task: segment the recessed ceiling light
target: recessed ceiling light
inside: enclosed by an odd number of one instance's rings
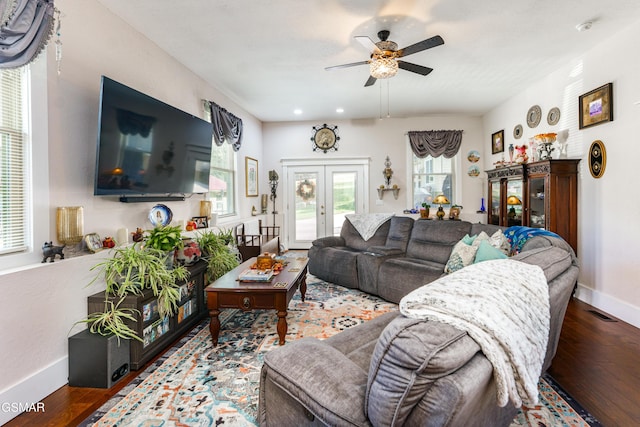
[[[344,111],[344,109],[342,108],[337,108],[336,111],[338,113],[343,113]]]
[[[304,112],[300,109],[295,109],[294,112],[294,114],[299,115],[300,115]]]
[[[582,23],[577,25],[576,26],[577,31],[582,32],[589,30],[592,27],[593,23],[592,21],[586,21]]]

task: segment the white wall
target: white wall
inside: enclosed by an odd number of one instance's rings
[[[634,174],[637,169],[637,136],[640,116],[640,69],[640,57],[629,53],[636,51],[635,44],[640,37],[640,23],[636,23],[593,48],[564,67],[551,73],[543,80],[503,103],[484,117],[484,129],[486,136],[505,128],[506,145],[524,141],[536,134],[569,129],[568,157],[582,159],[579,172],[578,253],[581,264],[578,296],[585,301],[640,328],[640,289],[638,285],[640,250],[637,243],[640,239],[640,229],[637,219],[640,208],[640,199]],[[580,130],[578,124],[578,97],[582,94],[613,81],[614,121]],[[607,151],[607,166],[602,178],[594,179],[589,172],[587,152],[593,140],[603,140]],[[536,104],[541,106],[543,115],[540,125],[534,129],[527,128],[526,117],[528,109]],[[559,107],[562,113],[559,124],[552,127],[547,124],[546,115],[551,107]],[[521,123],[525,129],[523,138],[517,141],[513,137],[513,127]],[[501,156],[485,156],[485,168],[489,169]]]
[[[86,316],[86,296],[101,290],[95,286],[85,287],[92,277],[89,270],[105,253],[57,261],[53,264],[41,264],[41,243],[46,240],[55,240],[55,213],[58,206],[84,206],[85,233],[95,232],[102,236],[113,235],[120,227],[149,229],[147,214],[153,203],[125,204],[115,198],[93,197],[93,189],[99,98],[100,76],[104,74],[187,112],[203,117],[201,98],[213,100],[244,120],[244,144],[238,155],[239,215],[234,220],[249,216],[256,199],[244,198],[244,157],[249,156],[262,161],[262,134],[261,123],[222,94],[189,71],[94,0],[57,0],[56,5],[62,12],[62,37],[63,49],[62,72],[57,75],[53,40],[49,45],[47,55],[38,60],[47,62],[47,80],[48,111],[39,107],[34,110],[33,124],[37,132],[45,131],[45,136],[36,136],[34,142],[34,169],[36,176],[48,189],[36,188],[38,196],[34,202],[39,210],[45,210],[45,227],[40,223],[27,267],[10,270],[11,261],[4,256],[0,270],[0,360],[0,402],[37,402],[67,382],[67,337],[74,323]],[[199,214],[199,202],[203,196],[196,196],[184,202],[167,203],[174,213],[174,219],[186,219]],[[0,425],[14,417],[16,413],[0,412]],[[260,168],[260,182],[266,182],[266,169]],[[41,157],[48,149],[49,165]],[[38,64],[37,69],[45,69],[44,64]]]
[[[474,149],[479,151],[482,157],[485,138],[483,131],[481,119],[477,117],[448,115],[407,118],[393,118],[362,120],[327,120],[328,125],[337,125],[340,138],[338,151],[325,152],[312,150],[311,136],[313,126],[320,126],[324,123],[320,121],[308,122],[263,123],[264,161],[266,168],[281,171],[281,159],[293,159],[306,158],[317,159],[320,163],[325,159],[335,159],[343,157],[370,157],[369,211],[402,213],[403,210],[412,208],[412,196],[411,168],[407,132],[426,130],[463,130],[463,137],[460,152],[458,168],[461,172],[457,184],[460,189],[457,200],[451,201],[464,206],[462,214],[473,215],[467,217],[477,222],[475,211],[479,209],[485,189],[486,181],[482,175],[478,177],[470,177],[466,172],[470,164],[466,158],[467,153]],[[391,183],[399,186],[401,190],[398,200],[394,200],[391,194],[386,194],[381,204],[377,203],[377,188],[384,183],[383,172],[385,167],[384,162],[388,155],[394,171]],[[283,204],[282,190],[278,189],[277,210],[283,210]]]

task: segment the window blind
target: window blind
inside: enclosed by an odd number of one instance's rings
[[[0,70],[0,254],[24,251],[27,247],[27,226],[28,222],[27,199],[27,136],[25,130],[24,109],[27,104],[26,99],[26,81],[27,67],[16,69],[10,69]]]

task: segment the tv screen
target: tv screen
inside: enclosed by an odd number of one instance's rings
[[[193,193],[203,193],[208,191],[212,137],[212,124],[169,105],[102,75],[95,182],[94,195],[163,195]]]

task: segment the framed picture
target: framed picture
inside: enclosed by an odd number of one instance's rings
[[[90,233],[92,234],[87,234],[85,237],[85,242],[88,250],[93,253],[97,252],[103,249],[103,246],[102,241],[100,237],[97,233]]]
[[[613,98],[612,83],[608,83],[598,88],[584,94],[579,97],[579,129],[581,129],[606,122],[613,121]]]
[[[504,152],[504,130],[500,130],[500,131],[494,133],[493,132],[491,142],[492,140],[492,154],[496,154],[499,153]]]
[[[246,197],[258,197],[258,161],[255,159],[249,157],[245,157],[245,169]]]
[[[208,217],[206,216],[195,216],[197,217],[193,217],[190,219],[196,223],[196,228],[199,229],[204,228],[208,228],[209,224],[208,223]]]

